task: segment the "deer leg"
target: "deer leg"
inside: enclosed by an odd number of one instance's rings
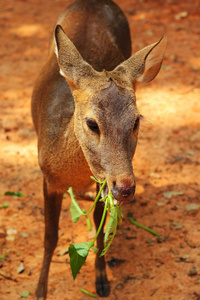
[[[96,255],[95,263],[96,281],[96,290],[99,296],[103,297],[107,297],[109,295],[110,291],[110,286],[107,278],[106,269],[106,265],[104,256],[100,257],[99,256],[104,248],[104,244],[103,240],[104,238],[104,234],[103,230],[104,226],[102,226],[102,228],[97,239],[97,247],[99,250],[97,254]],[[103,203],[98,201],[95,208],[94,215],[94,220],[96,228],[96,231],[98,228],[102,217],[103,211],[104,208]],[[99,188],[97,185],[97,192]]]
[[[44,246],[45,248],[42,267],[39,280],[35,294],[35,299],[40,300],[46,299],[47,289],[48,276],[51,259],[58,240],[58,226],[61,207],[63,195],[56,192],[49,193],[45,179],[44,178],[43,185],[44,198],[45,202],[44,204],[45,210],[45,233]]]

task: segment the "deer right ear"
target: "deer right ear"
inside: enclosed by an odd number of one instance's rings
[[[93,69],[91,65],[90,65],[84,60],[79,52],[71,41],[67,36],[61,26],[57,24],[55,31],[55,43],[56,41],[55,49],[55,53],[57,57],[61,75],[64,76],[67,82],[71,88],[75,88],[86,87],[88,82],[89,82],[90,78],[94,78],[99,75],[98,72]]]

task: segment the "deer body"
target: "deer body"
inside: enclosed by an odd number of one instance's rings
[[[45,224],[45,250],[43,264],[36,293],[36,299],[46,299],[48,273],[52,255],[57,243],[58,235],[58,224],[63,194],[71,185],[76,194],[83,195],[91,184],[90,176],[92,175],[101,180],[107,179],[108,187],[116,199],[120,201],[128,201],[132,199],[135,191],[135,182],[132,164],[132,159],[136,148],[140,114],[136,106],[135,93],[136,84],[150,81],[156,76],[160,68],[166,42],[164,38],[159,42],[145,48],[131,57],[131,45],[129,27],[126,19],[119,7],[110,0],[79,0],[70,5],[56,22],[62,26],[56,26],[55,35],[52,40],[49,57],[38,78],[35,85],[32,98],[32,115],[34,124],[38,137],[38,160],[44,176]],[[96,285],[97,293],[101,296],[108,296],[110,289],[105,270],[105,259],[97,256],[95,264],[96,268]],[[94,214],[94,221],[98,228],[102,212],[102,206],[97,204]],[[103,230],[96,241],[100,254],[103,247]]]
[[[46,176],[59,191],[66,192],[66,187],[73,186],[74,191],[86,190],[91,183],[90,177],[92,174],[81,149],[73,130],[74,124],[74,119],[73,115],[75,106],[73,97],[65,79],[60,74],[56,56],[54,52],[54,42],[53,40],[50,52],[49,58],[40,75],[36,83],[32,99],[32,111],[33,119],[38,136],[39,162],[42,170]],[[77,1],[68,8],[58,21],[74,44],[80,52],[85,60],[89,61],[94,68],[99,71],[113,69],[126,58],[130,57],[131,51],[131,45],[128,25],[126,20],[119,9],[115,4],[111,3],[111,7],[106,4],[111,1]],[[117,37],[113,36],[113,28],[109,29],[107,25],[116,21],[114,11],[122,20],[116,24],[114,29]],[[123,34],[123,39],[119,36]],[[100,35],[100,33],[103,37],[103,41]],[[102,49],[104,53],[101,53]]]

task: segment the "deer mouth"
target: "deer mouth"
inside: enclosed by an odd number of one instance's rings
[[[114,206],[117,206],[118,203],[120,205],[121,204],[118,200],[114,199],[113,198]]]
[[[124,204],[132,203],[134,200],[135,186],[131,187],[129,187],[125,189],[126,188],[121,188],[117,190],[112,189],[111,191],[110,191],[112,195],[113,201],[114,206],[120,206]],[[107,196],[109,192],[109,189],[107,183],[101,193],[101,197],[103,198]]]

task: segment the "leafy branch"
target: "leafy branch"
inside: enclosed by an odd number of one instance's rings
[[[100,257],[106,254],[116,234],[118,225],[122,220],[122,210],[118,203],[114,205],[113,197],[110,191],[108,193],[104,198],[100,199],[101,194],[103,190],[106,185],[106,179],[102,182],[97,180],[93,177],[90,178],[95,181],[102,185],[101,186],[96,198],[92,206],[88,212],[80,208],[78,203],[76,200],[71,187],[68,190],[69,195],[70,193],[71,201],[70,209],[72,221],[76,223],[82,215],[86,217],[86,221],[89,229],[91,226],[88,216],[90,214],[98,200],[104,202],[104,208],[100,224],[95,236],[93,240],[89,242],[87,242],[76,244],[74,243],[69,246],[70,265],[72,272],[74,281],[79,271],[84,264],[90,250],[91,249],[96,253],[100,250],[94,247],[95,242],[101,230],[104,223],[107,211],[109,212],[110,217],[107,224],[105,231],[104,240],[104,250],[100,253]],[[140,224],[133,220],[134,219],[129,215],[129,220],[135,225],[159,237],[159,234],[151,229]]]
[[[109,210],[110,218],[106,227],[104,241],[104,248],[100,256],[103,256],[108,250],[116,233],[117,227],[122,220],[122,216],[121,207],[118,206],[118,203],[115,207],[112,195],[109,191],[107,196],[100,200],[104,202],[104,208],[101,221],[95,236],[93,240],[89,242],[82,243],[76,244],[74,243],[69,246],[70,265],[72,272],[74,281],[80,269],[85,262],[88,255],[90,248],[96,253],[100,250],[94,247],[95,242],[101,230],[104,223],[107,211]],[[95,205],[100,198],[102,192],[106,184],[106,180],[102,181],[97,181],[94,177],[90,177],[95,181],[102,185],[101,186],[96,198],[92,206],[88,212],[86,212],[80,208],[78,203],[76,200],[71,187],[67,190],[70,195],[71,199],[70,211],[73,223],[76,223],[82,215],[86,217],[87,225],[88,223],[88,216],[91,212],[95,206]]]

